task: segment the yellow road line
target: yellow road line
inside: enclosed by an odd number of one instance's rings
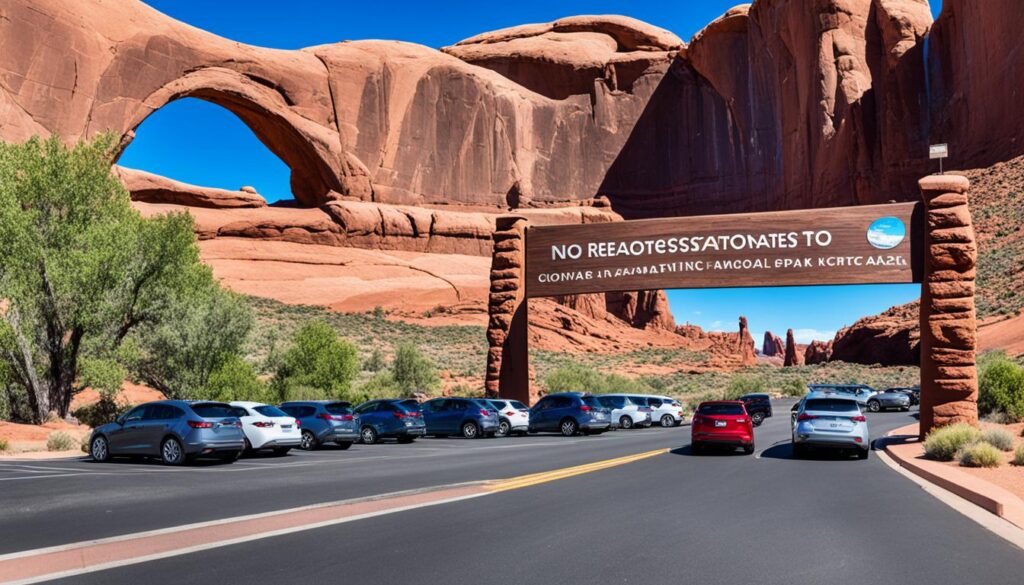
[[[669,448],[664,448],[614,459],[538,473],[520,476],[494,482],[485,488],[489,491],[496,492],[522,488],[609,468],[623,465],[669,452]]]

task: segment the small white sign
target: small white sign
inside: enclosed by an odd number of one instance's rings
[[[929,153],[930,155],[930,159],[942,159],[948,157],[948,144],[939,144],[935,145],[931,145]]]

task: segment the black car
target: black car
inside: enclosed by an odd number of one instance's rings
[[[772,408],[769,394],[758,393],[753,394],[749,394],[739,397],[738,400],[744,403],[747,411],[751,417],[751,420],[754,426],[759,426],[765,419],[772,416]]]

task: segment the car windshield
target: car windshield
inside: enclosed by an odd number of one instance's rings
[[[490,408],[500,410],[506,408],[507,403],[505,401],[497,400],[489,400],[487,402]]]
[[[734,404],[704,404],[699,407],[698,411],[700,414],[713,415],[742,415],[744,412],[742,405]]]
[[[339,415],[350,414],[353,412],[350,404],[346,402],[339,402],[335,403],[332,403],[325,405],[325,410],[326,409],[328,413],[333,414]]]
[[[595,396],[583,396],[582,399],[583,403],[591,407],[598,408],[604,408]]]
[[[221,418],[238,416],[235,408],[227,404],[219,403],[200,403],[191,405],[191,409],[199,416],[203,418]]]
[[[843,412],[847,412],[860,411],[856,401],[839,399],[808,399],[803,410],[808,411]]]
[[[518,409],[523,410],[527,410],[528,408],[526,405],[518,401],[511,401],[510,403],[512,407]]]
[[[262,415],[269,417],[285,417],[289,416],[283,411],[275,406],[269,405],[261,405],[253,408],[256,412]]]

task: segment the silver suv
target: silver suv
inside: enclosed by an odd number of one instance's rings
[[[870,438],[866,418],[860,408],[857,399],[848,394],[829,392],[812,392],[804,397],[795,407],[792,424],[792,443],[794,456],[800,458],[805,456],[809,448],[816,447],[845,450],[854,450],[860,459],[867,459],[870,451]]]

